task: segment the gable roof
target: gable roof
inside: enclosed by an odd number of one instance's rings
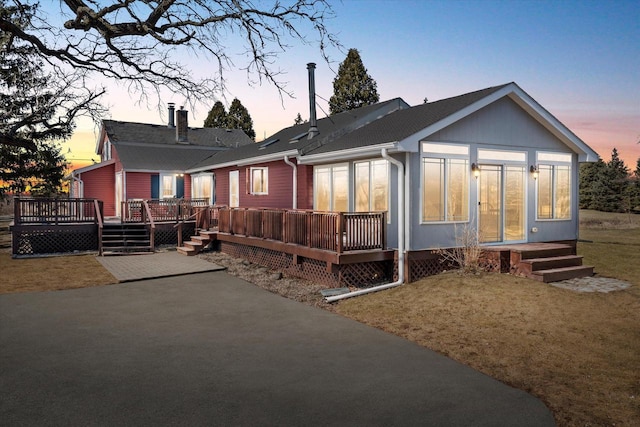
[[[229,166],[264,162],[282,158],[286,155],[296,156],[300,152],[322,146],[348,133],[397,110],[409,108],[408,104],[399,98],[344,112],[317,120],[319,134],[310,140],[306,138],[310,123],[292,126],[281,130],[259,143],[243,146],[235,149],[219,152],[186,171],[190,173]]]
[[[419,148],[417,142],[504,97],[509,97],[537,121],[578,155],[579,161],[596,161],[599,155],[532,98],[514,82],[412,107],[408,109],[400,110],[373,122],[330,143],[307,152],[300,159],[301,163],[310,163],[316,160],[325,159],[331,156],[338,157],[350,154],[371,155],[365,151],[369,147],[393,144],[397,151],[415,151]]]
[[[109,120],[103,120],[103,125],[96,152],[101,155],[106,139],[116,148],[119,159],[126,171],[183,171],[220,151],[247,145],[253,145],[253,141],[240,129],[201,128],[188,128],[188,142],[178,143],[176,139],[176,129],[161,125]]]

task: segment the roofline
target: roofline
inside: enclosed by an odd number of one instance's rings
[[[227,167],[244,166],[252,164],[263,163],[280,160],[284,158],[284,156],[297,156],[299,151],[295,150],[290,150],[259,156],[246,158],[223,163],[209,165],[196,168],[187,169],[185,173],[197,173],[215,169],[219,169]]]
[[[76,176],[76,174],[80,174],[83,173],[113,164],[115,164],[115,159],[111,159],[106,161],[90,165],[71,171],[71,176]]]
[[[590,147],[523,90],[517,84],[512,82],[500,89],[412,135],[400,141],[400,146],[406,151],[417,151],[418,147],[416,143],[462,119],[496,101],[507,96],[515,102],[538,122],[577,154],[580,162],[596,162],[600,156]]]
[[[385,149],[396,151],[405,151],[403,150],[397,150],[400,148],[397,142],[387,142],[379,144],[354,148],[315,154],[303,155],[298,157],[298,164],[310,164],[340,160],[345,160],[358,157],[367,157],[380,154],[381,150],[387,148]]]

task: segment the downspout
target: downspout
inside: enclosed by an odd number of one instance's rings
[[[394,282],[369,288],[325,298],[328,303],[340,300],[396,287],[404,283],[405,269],[404,258],[405,260],[405,252],[404,243],[405,237],[404,233],[405,223],[405,205],[404,201],[405,197],[404,189],[404,164],[388,155],[387,148],[382,148],[381,153],[382,157],[396,166],[398,171],[397,177],[398,189],[398,276],[398,280]]]
[[[284,158],[284,162],[288,165],[292,167],[293,171],[292,179],[293,193],[292,209],[297,209],[297,165],[289,160],[289,156],[285,154]]]

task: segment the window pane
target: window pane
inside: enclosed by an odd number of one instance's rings
[[[468,218],[468,164],[466,160],[452,160],[447,160],[448,164],[448,183],[447,206],[447,220],[452,221],[466,221]]]
[[[525,186],[525,171],[524,167],[516,166],[507,166],[505,178],[505,210],[504,214],[505,240],[523,240],[525,237]]]
[[[371,210],[376,211],[388,211],[388,187],[389,183],[388,170],[388,165],[386,160],[381,160],[372,162],[372,181],[373,201]]]
[[[444,221],[444,159],[438,159],[424,158],[423,163],[423,221]]]
[[[572,159],[572,155],[565,153],[557,153],[539,152],[537,156],[539,162],[545,161],[550,162],[565,162],[570,163]]]
[[[566,219],[570,218],[570,166],[555,166],[556,174],[556,188],[555,211],[555,218],[562,219]]]
[[[333,205],[331,210],[336,211],[348,211],[348,168],[345,166],[340,166],[338,167],[333,167],[333,195]]]
[[[367,212],[370,208],[370,173],[369,162],[361,162],[355,164],[355,210],[358,212]]]
[[[549,219],[553,218],[552,206],[553,190],[553,170],[552,166],[544,165],[539,165],[538,188],[538,219]]]
[[[315,209],[324,211],[328,211],[331,209],[330,202],[330,188],[331,184],[330,177],[330,168],[315,168],[315,181],[314,185],[315,201]]]
[[[173,197],[174,195],[173,187],[174,177],[170,175],[163,175],[162,178],[162,197]]]

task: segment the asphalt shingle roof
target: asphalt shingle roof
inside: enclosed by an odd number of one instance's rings
[[[276,133],[259,143],[243,146],[236,149],[220,152],[189,169],[201,169],[206,167],[244,160],[292,150],[299,150],[312,145],[320,145],[340,136],[345,132],[350,131],[380,117],[376,113],[382,114],[402,108],[408,108],[407,104],[399,98],[326,117],[318,120],[317,125],[320,134],[309,141],[305,132],[309,131],[309,123],[304,123],[286,128]],[[297,142],[291,142],[292,138],[303,135]]]
[[[103,120],[104,129],[109,140],[116,149],[120,160],[126,170],[165,171],[183,171],[221,151],[254,144],[252,140],[241,130],[237,129],[201,128],[188,128],[188,143],[176,143],[176,129],[160,125],[108,120]]]
[[[436,123],[495,92],[509,84],[492,87],[458,96],[399,110],[370,123],[333,141],[305,153],[311,155],[391,142],[400,141]]]

